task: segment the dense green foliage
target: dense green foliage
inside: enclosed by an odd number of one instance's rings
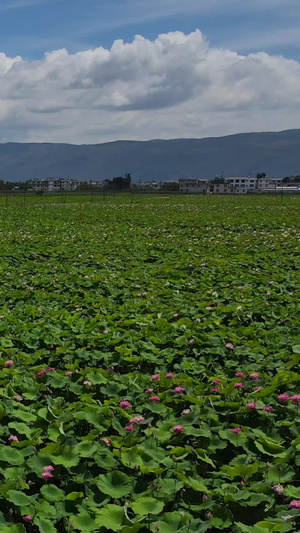
[[[0,215],[1,284],[0,289],[0,477],[0,533],[146,532],[183,533],[224,531],[238,533],[263,533],[269,531],[299,531],[300,482],[299,385],[300,332],[299,327],[299,244],[300,198],[248,197],[120,197],[90,200],[77,198],[61,205],[57,201],[2,207]]]

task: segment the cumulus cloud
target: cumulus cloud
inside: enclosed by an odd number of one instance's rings
[[[280,56],[272,56],[263,52],[244,56],[233,51],[211,47],[201,32],[198,30],[187,35],[181,32],[162,34],[154,42],[137,35],[131,44],[117,39],[109,50],[101,47],[72,54],[65,49],[47,52],[41,61],[25,61],[20,57],[10,58],[0,53],[0,120],[3,140],[70,142],[99,142],[121,138],[139,139],[218,135],[242,131],[291,128],[299,126],[300,82],[300,63]]]

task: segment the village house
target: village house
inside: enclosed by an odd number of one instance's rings
[[[249,190],[253,189],[253,191],[256,187],[256,178],[251,177],[247,176],[249,177],[232,177],[224,178],[225,182],[229,187],[233,188],[235,193],[238,194],[246,194]]]
[[[152,191],[159,190],[160,186],[160,182],[159,182],[155,180],[151,180],[145,181],[139,180],[137,184],[138,189],[140,190],[147,191],[147,190]]]
[[[194,193],[192,194],[199,193],[206,193],[207,191],[208,180],[200,179],[187,178],[183,179],[179,179],[179,192],[184,193]]]
[[[54,178],[36,178],[27,183],[36,191],[54,192],[67,191],[74,191],[82,182],[74,179]]]
[[[226,182],[224,178],[214,178],[216,179],[209,181],[207,187],[207,192],[209,193],[222,194],[233,194],[237,191],[236,190],[233,186],[227,182]]]
[[[256,188],[259,190],[275,189],[280,186],[281,186],[283,180],[279,179],[272,178],[265,176],[266,177],[262,177],[256,178]]]

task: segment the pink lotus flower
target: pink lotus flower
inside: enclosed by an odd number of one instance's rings
[[[226,348],[233,349],[234,349],[234,345],[231,343],[227,343],[226,346]]]
[[[262,390],[264,388],[261,386],[257,386],[253,389],[256,391]]]
[[[300,403],[300,395],[294,395],[290,397],[290,400],[294,403]]]
[[[250,378],[254,380],[259,379],[260,375],[258,374],[260,373],[254,372],[250,374],[249,377]]]
[[[121,407],[125,409],[128,409],[132,407],[131,403],[129,401],[125,400],[121,400],[119,404],[120,406]]]
[[[207,306],[205,309],[209,311],[213,310],[213,307],[211,306]]]
[[[151,380],[153,381],[161,379],[160,378],[160,374],[155,374],[153,376],[152,374]]]
[[[193,338],[192,338],[189,340],[189,344],[192,345],[196,344],[195,343],[195,339]]]
[[[239,382],[237,383],[235,383],[234,388],[241,389],[239,388],[243,388],[243,383]]]
[[[281,484],[277,484],[272,487],[275,492],[281,495],[284,494],[284,488]]]
[[[47,479],[45,480],[52,478],[53,476],[50,472],[44,471],[46,472],[43,472],[41,477],[44,479]]]
[[[250,409],[256,409],[258,406],[259,405],[255,402],[251,402],[247,404],[247,407]]]
[[[46,374],[47,370],[46,372],[46,369],[42,369],[42,370],[37,372],[36,374],[37,376],[41,376],[45,374]]]
[[[266,406],[262,409],[267,412],[271,412],[273,409],[273,407],[271,406]]]
[[[103,436],[100,440],[104,442],[107,446],[111,446],[111,442],[109,438],[104,437]]]
[[[167,373],[166,376],[167,379],[171,379],[175,377],[176,376],[172,373]]]
[[[212,382],[212,384],[218,384],[220,381],[220,379],[214,379]]]
[[[32,516],[30,515],[27,515],[23,516],[23,521],[25,522],[29,522],[33,520]]]
[[[106,329],[104,329],[103,332],[103,334],[107,334],[110,332]]]
[[[24,400],[24,399],[23,397],[19,395],[15,395],[14,397],[13,395],[13,399],[16,401],[19,401],[20,402]]]
[[[174,392],[177,394],[183,393],[185,392],[185,388],[181,386],[177,386],[176,388],[175,386]]]
[[[181,425],[176,425],[173,427],[173,431],[176,432],[182,432],[183,430],[183,426]]]
[[[242,372],[240,371],[235,373],[235,377],[243,377],[246,375]]]
[[[55,372],[56,370],[56,368],[55,367],[51,367],[47,369],[46,372]]]
[[[139,415],[131,419],[130,420],[130,424],[138,424],[144,421],[146,419],[143,416]]]
[[[38,312],[42,312],[43,310],[43,308],[42,307],[38,307],[37,310]]]
[[[173,318],[178,318],[179,316],[179,314],[178,313],[174,313],[173,316]]]
[[[7,367],[11,367],[15,364],[14,363],[12,360],[8,360],[4,362],[4,366]]]
[[[153,393],[154,389],[152,388],[150,388],[145,391],[146,394],[150,394]]]
[[[291,501],[289,505],[289,507],[294,508],[300,508],[300,500],[297,500],[295,499]]]
[[[190,413],[191,411],[191,409],[184,409],[181,414],[182,415],[186,415]]]
[[[216,388],[213,388],[211,392],[219,393],[220,392],[220,388],[218,387],[214,387]]]
[[[150,400],[156,402],[160,402],[160,397],[155,395],[154,395],[150,397]]]
[[[86,380],[83,382],[83,386],[84,385],[88,387],[91,387],[92,386],[92,382],[88,380]]]
[[[66,371],[65,374],[66,376],[71,377],[73,373],[72,371]]]
[[[49,472],[54,471],[54,467],[52,465],[48,465],[48,466],[43,467],[43,471],[45,472]]]
[[[231,431],[232,433],[237,434],[242,432],[242,429],[239,427],[234,427],[236,428],[232,428]]]
[[[285,402],[290,398],[289,393],[284,393],[279,395],[278,396],[278,401],[281,402]]]
[[[17,436],[14,436],[12,435],[7,439],[11,442],[19,442],[19,440]]]
[[[124,427],[126,428],[123,428],[127,431],[133,431],[135,428],[133,424],[130,424]]]

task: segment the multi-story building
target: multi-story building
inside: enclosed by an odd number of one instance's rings
[[[103,187],[104,182],[92,180],[87,181],[83,181],[74,179],[56,178],[35,178],[27,182],[32,189],[36,191],[60,192],[69,191],[73,191],[77,189],[80,185]]]
[[[222,194],[232,194],[236,193],[236,191],[235,187],[227,182],[226,182],[224,178],[214,178],[216,179],[210,181],[208,184],[207,188],[207,192],[211,193]]]
[[[280,179],[276,179],[268,177],[259,177],[261,178],[256,178],[256,188],[259,190],[265,189],[263,190],[271,189],[275,189],[280,186],[281,186],[282,182],[282,180]]]
[[[54,178],[35,178],[37,179],[30,180],[29,184],[34,190],[39,191],[59,192],[60,191],[71,191],[75,190],[82,183],[79,181],[74,179]]]
[[[252,177],[247,176],[249,177],[232,177],[224,178],[225,182],[230,187],[234,188],[235,193],[239,194],[243,194],[247,193],[248,190],[253,190],[257,187],[256,186],[257,179]]]
[[[155,190],[159,190],[160,186],[160,182],[153,180],[144,181],[140,180],[137,184],[138,189],[143,190],[151,190],[151,191]]]
[[[179,192],[184,193],[205,193],[207,192],[208,180],[201,179],[197,179],[188,178],[184,179],[180,179],[179,182]]]

